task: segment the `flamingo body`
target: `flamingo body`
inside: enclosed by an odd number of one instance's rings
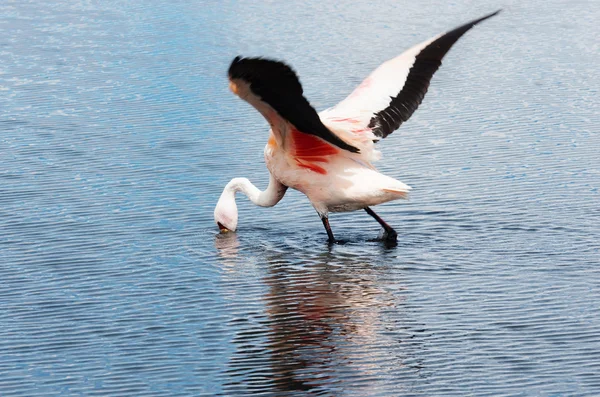
[[[406,197],[410,187],[395,179],[378,172],[368,163],[355,154],[339,150],[328,144],[318,156],[299,156],[297,151],[290,151],[280,147],[273,138],[265,147],[265,160],[271,175],[283,184],[305,194],[320,215],[326,215],[330,212],[343,212],[359,210],[363,208]]]

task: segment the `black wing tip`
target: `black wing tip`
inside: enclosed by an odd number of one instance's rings
[[[473,25],[473,26],[481,22],[499,14],[499,13],[503,11],[503,9],[498,9],[498,10],[480,18],[468,23],[468,25]]]
[[[466,23],[441,35],[425,47],[416,55],[414,63],[410,69],[403,87],[396,97],[392,97],[389,106],[374,114],[368,125],[376,137],[384,138],[400,127],[401,124],[408,120],[421,103],[428,89],[430,80],[441,64],[442,59],[450,49],[466,32],[479,23],[500,13],[503,9],[499,9],[494,12]]]
[[[461,25],[447,32],[440,37],[436,42],[440,40],[448,39],[451,46],[464,34],[476,25],[482,22],[499,14],[503,9],[499,9],[494,12]]]
[[[353,153],[360,153],[360,150],[352,145],[346,144],[346,147],[342,147],[342,149],[344,149]]]
[[[231,78],[237,64],[243,59],[244,59],[243,56],[239,55],[232,60],[227,72],[228,76],[229,77]]]
[[[261,71],[267,71],[271,73],[281,73],[285,75],[292,75],[297,79],[297,75],[293,69],[289,65],[282,61],[263,57],[245,57],[238,54],[232,61],[228,70],[228,76],[231,78],[243,78],[248,74],[255,74]]]
[[[266,90],[273,92],[287,92],[291,94],[302,94],[303,90],[296,72],[287,64],[278,60],[260,57],[250,57],[236,56],[233,60],[228,70],[228,76],[230,80],[235,79],[239,79],[245,81],[250,84],[252,91],[260,91],[264,94]]]
[[[240,79],[250,84],[250,89],[282,117],[293,125],[300,131],[317,136],[340,148],[353,153],[360,153],[359,149],[345,142],[330,131],[322,124],[317,113],[303,96],[303,90],[297,75],[293,69],[285,63],[277,60],[260,57],[251,57],[235,56],[228,70],[228,78],[233,79]]]
[[[351,145],[346,142],[333,133],[326,127],[323,124],[324,131],[316,135],[328,142],[344,150],[348,151],[352,153],[360,153],[360,150],[354,146]]]
[[[501,9],[496,10],[496,11],[466,23],[446,33],[442,37],[446,36],[450,36],[450,37],[454,36],[453,41],[457,41],[461,36],[472,28],[476,25],[482,22],[499,14],[503,10]]]
[[[488,18],[496,15],[502,12],[504,10],[501,8],[491,13],[484,17],[484,18]]]

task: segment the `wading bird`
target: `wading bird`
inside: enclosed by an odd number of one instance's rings
[[[261,191],[245,178],[234,178],[224,188],[214,212],[214,218],[221,232],[236,231],[238,214],[235,198],[236,191],[242,192],[256,205],[266,207],[274,206],[280,201],[289,187],[298,190],[307,196],[319,215],[327,232],[329,244],[336,242],[327,217],[330,212],[343,212],[363,209],[383,227],[385,241],[395,242],[398,234],[369,207],[393,200],[407,198],[410,186],[378,172],[371,163],[381,157],[374,144],[389,135],[411,116],[423,100],[432,77],[441,64],[441,60],[455,42],[474,25],[495,15],[497,11],[414,46],[395,58],[384,63],[375,70],[345,99],[334,107],[317,113],[303,95],[303,89],[295,72],[287,64],[269,59],[236,57],[229,66],[228,74],[231,90],[258,110],[270,124],[270,135],[263,154],[270,174],[270,181],[266,191]]]

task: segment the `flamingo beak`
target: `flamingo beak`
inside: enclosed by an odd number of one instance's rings
[[[219,228],[221,233],[227,233],[231,231],[219,222],[217,222],[217,224]]]

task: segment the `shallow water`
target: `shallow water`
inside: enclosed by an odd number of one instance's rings
[[[400,232],[398,247],[388,248],[376,240],[379,226],[364,213],[333,214],[332,229],[346,244],[328,247],[321,223],[305,197],[292,191],[273,209],[258,208],[239,197],[240,226],[237,234],[218,235],[211,213],[223,187],[232,177],[246,176],[263,189],[269,180],[261,155],[267,137],[266,124],[254,110],[228,92],[225,71],[234,55],[264,55],[285,59],[297,69],[312,105],[321,110],[344,98],[375,66],[421,40],[497,9],[497,3],[396,2],[201,3],[148,1],[64,2],[4,1],[0,8],[0,396],[108,395],[179,396],[245,395],[404,396],[472,395],[481,396],[595,396],[600,394],[600,169],[599,30],[600,9],[595,1],[503,2],[504,13],[475,28],[450,51],[424,102],[412,118],[380,145],[385,157],[377,167],[413,187],[412,200],[378,206],[377,212]]]

